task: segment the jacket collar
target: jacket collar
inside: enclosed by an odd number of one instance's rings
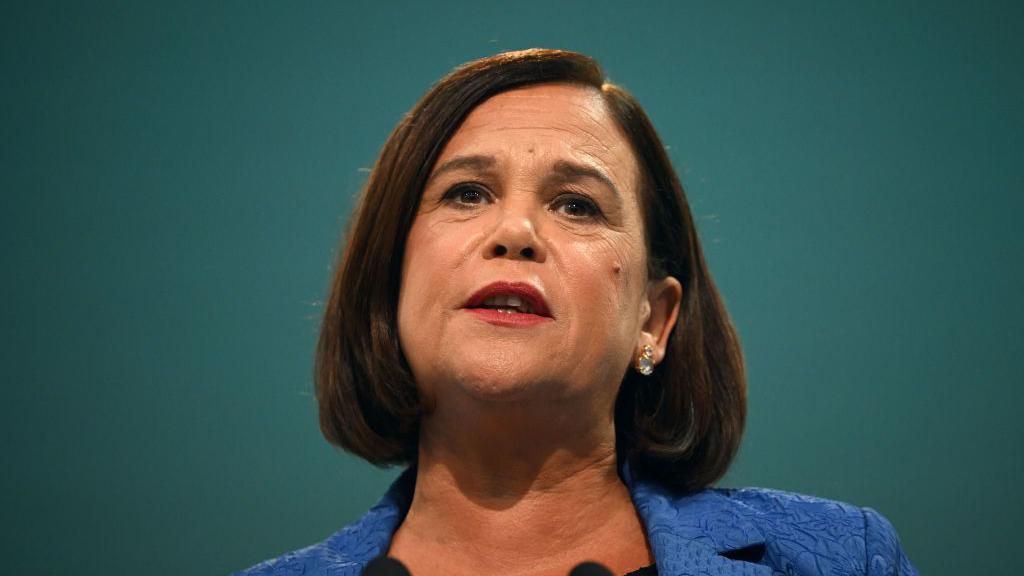
[[[627,461],[620,469],[620,475],[627,486],[647,533],[659,576],[683,576],[693,574],[703,574],[719,576],[771,576],[773,572],[769,566],[756,564],[764,550],[765,538],[759,527],[752,520],[756,512],[716,490],[708,490],[682,495],[673,493],[664,487],[634,475]],[[346,567],[345,573],[358,574],[369,561],[387,551],[393,535],[408,511],[415,486],[415,467],[404,471],[376,505],[359,520],[329,538],[328,546],[332,549],[335,568]]]
[[[772,576],[773,570],[769,566],[756,563],[764,554],[766,543],[763,531],[751,520],[757,513],[743,504],[716,490],[710,489],[688,494],[677,494],[656,483],[637,477],[626,460],[621,467],[620,474],[628,488],[643,524],[656,562],[659,576],[679,576],[693,574],[703,574],[727,576]]]

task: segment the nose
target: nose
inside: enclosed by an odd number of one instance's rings
[[[499,212],[498,220],[484,247],[484,255],[485,259],[499,258],[543,262],[546,257],[546,251],[543,244],[538,235],[533,216],[530,209],[515,210],[509,207]]]

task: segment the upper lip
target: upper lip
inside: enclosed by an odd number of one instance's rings
[[[492,297],[502,295],[508,296],[515,295],[529,303],[533,314],[548,317],[552,316],[541,291],[529,283],[523,282],[515,282],[499,281],[487,285],[475,292],[462,307],[467,308],[480,308],[485,300]]]

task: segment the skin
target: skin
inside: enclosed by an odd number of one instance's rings
[[[563,575],[582,560],[598,560],[620,575],[653,562],[641,523],[616,470],[613,407],[620,382],[644,344],[654,347],[654,362],[660,362],[682,298],[677,279],[649,280],[638,191],[639,167],[631,147],[610,116],[598,90],[578,85],[544,84],[500,93],[473,110],[442,152],[427,183],[406,246],[398,314],[401,345],[429,411],[422,421],[416,489],[409,513],[396,533],[389,553],[406,563],[416,575],[479,573],[540,576]],[[473,292],[495,281],[527,281],[542,292],[554,319],[528,328],[488,324],[462,308]],[[558,170],[570,164],[587,170]]]

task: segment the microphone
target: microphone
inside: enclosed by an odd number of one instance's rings
[[[411,576],[410,572],[403,563],[396,559],[386,556],[379,556],[368,563],[364,568],[362,572],[362,576]]]
[[[590,561],[586,561],[579,564],[570,571],[569,576],[613,576],[610,570],[604,566],[598,563]]]

